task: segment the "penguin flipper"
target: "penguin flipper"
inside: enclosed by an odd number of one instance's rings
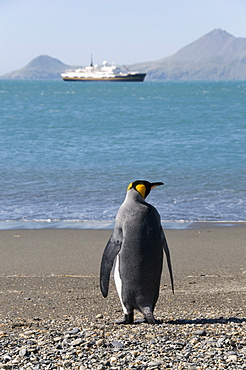
[[[102,258],[101,262],[100,275],[100,286],[103,297],[107,297],[108,293],[109,283],[110,277],[110,273],[112,269],[114,262],[115,259],[120,250],[121,246],[121,242],[119,240],[115,240],[114,236],[112,235],[109,240],[105,248]]]
[[[161,228],[162,245],[165,253],[168,267],[169,271],[170,278],[171,282],[172,291],[174,294],[174,285],[172,269],[170,254],[168,246],[163,229]]]

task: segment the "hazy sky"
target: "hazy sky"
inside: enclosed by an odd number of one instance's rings
[[[85,65],[90,63],[90,56],[93,52],[94,63],[100,64],[105,60],[119,64],[131,64],[136,62],[153,61],[173,54],[183,47],[216,28],[220,28],[237,37],[246,37],[246,0],[120,0],[0,0],[0,75],[23,67],[36,57],[45,54],[58,59],[69,65]]]

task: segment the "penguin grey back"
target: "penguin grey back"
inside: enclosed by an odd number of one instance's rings
[[[173,289],[173,283],[172,270],[169,251],[161,225],[159,214],[155,208],[145,201],[145,197],[149,194],[150,190],[155,187],[164,183],[151,183],[140,180],[129,184],[126,197],[117,214],[114,231],[106,247],[102,258],[100,276],[102,293],[105,297],[108,291],[109,277],[111,270],[114,264],[114,274],[116,287],[122,306],[125,316],[123,323],[132,323],[134,308],[141,311],[149,323],[155,323],[153,312],[159,295],[159,291],[163,259],[163,248],[166,254],[171,281]]]

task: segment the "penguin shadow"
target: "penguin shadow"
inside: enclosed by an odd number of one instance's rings
[[[238,323],[242,323],[246,322],[246,318],[238,318],[234,317],[226,318],[221,317],[217,318],[212,318],[214,319],[205,318],[189,320],[185,319],[171,320],[166,322],[166,323],[176,325],[196,324],[194,325],[202,324],[221,324]]]
[[[238,324],[242,323],[246,323],[246,318],[238,318],[234,317],[226,318],[220,317],[221,318],[208,319],[210,318],[194,319],[187,320],[189,319],[184,319],[172,320],[166,321],[162,319],[155,319],[155,325],[169,324],[174,325],[183,325],[192,324],[196,325],[203,324],[221,324],[238,323]],[[148,324],[146,320],[144,319],[137,319],[131,324],[134,325]],[[115,322],[110,322],[110,324],[117,325],[123,324],[122,323],[122,321],[113,321]]]

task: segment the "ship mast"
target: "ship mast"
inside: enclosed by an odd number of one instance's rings
[[[93,67],[93,54],[91,54],[91,62],[90,66]]]

